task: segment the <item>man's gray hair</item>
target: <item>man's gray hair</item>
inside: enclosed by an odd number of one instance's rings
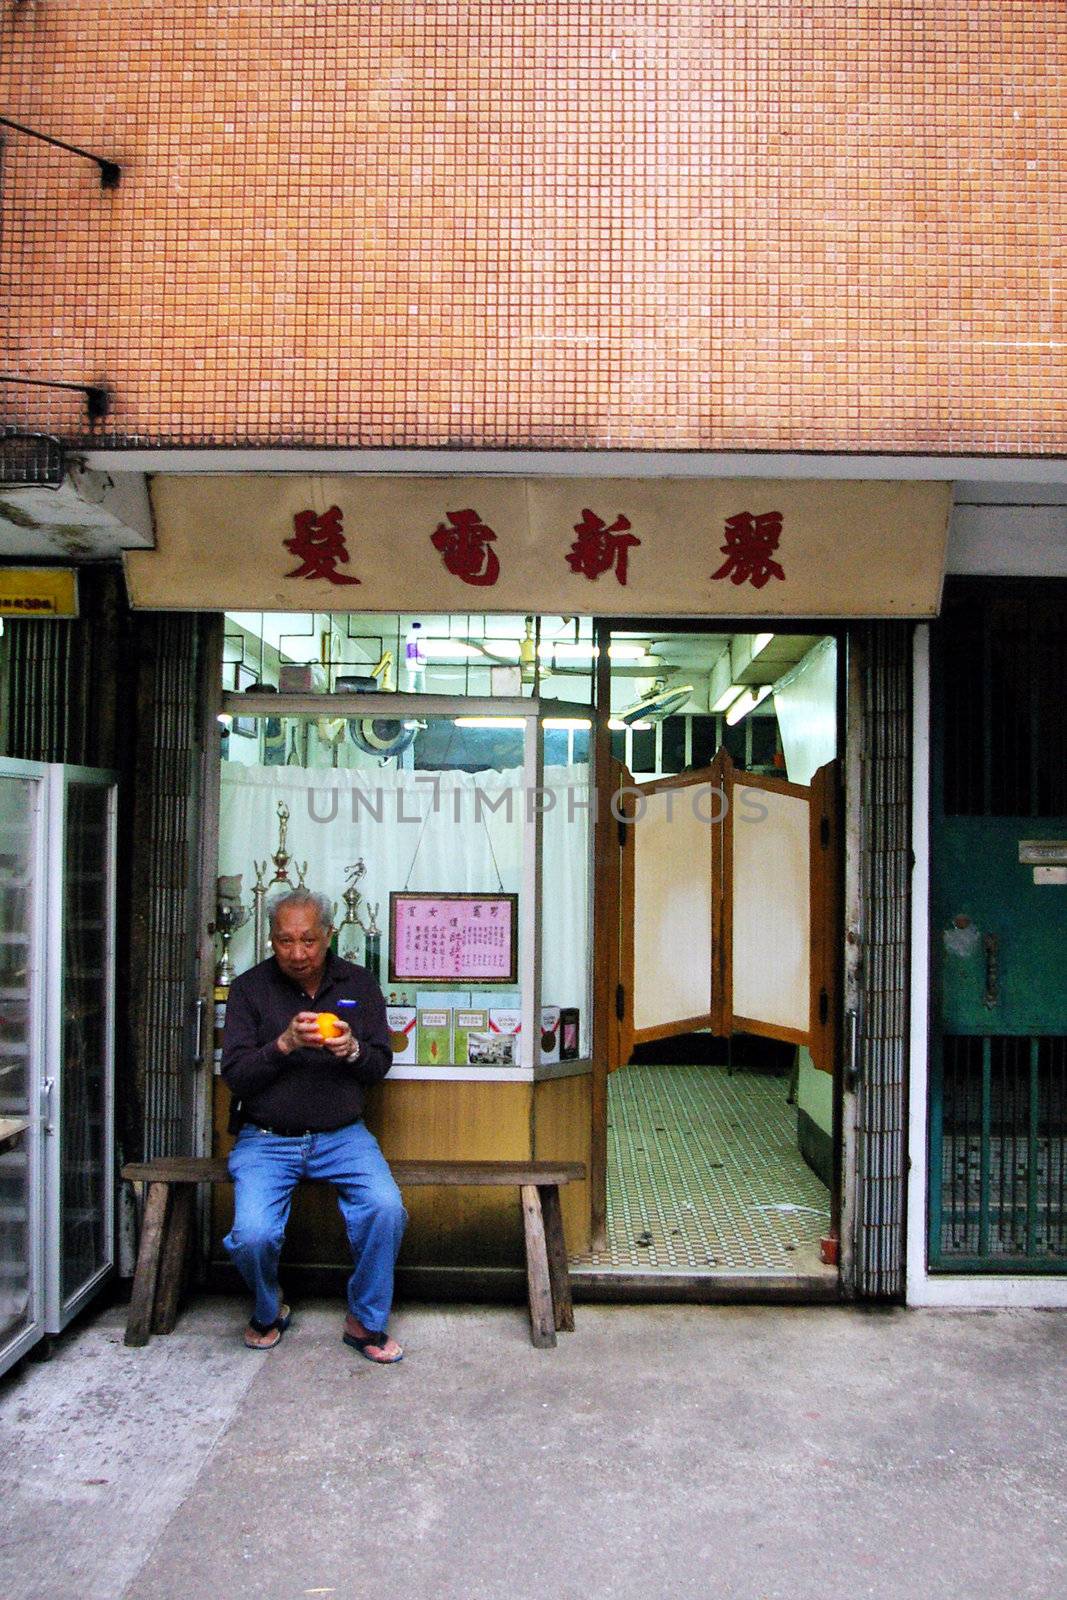
[[[291,908],[314,908],[323,932],[331,931],[333,923],[333,905],[329,898],[324,894],[314,892],[306,888],[296,888],[276,893],[267,899],[266,908],[270,929],[273,934],[278,916],[284,910]]]

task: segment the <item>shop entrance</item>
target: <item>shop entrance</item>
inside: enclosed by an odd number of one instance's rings
[[[567,1231],[578,1281],[607,1274],[723,1277],[726,1293],[766,1284],[803,1293],[836,1293],[836,1268],[819,1258],[837,1234],[838,987],[842,958],[837,871],[838,648],[828,633],[707,632],[679,623],[595,624],[588,618],[326,613],[309,616],[230,612],[225,620],[213,898],[217,930],[212,1001],[221,1020],[229,979],[265,953],[265,908],[274,889],[302,881],[333,899],[338,953],[372,967],[388,996],[395,1068],[368,1112],[389,1156],[583,1160],[591,1178],[567,1196]],[[516,1220],[496,1199],[420,1194],[400,1265],[407,1287],[440,1286],[451,1271],[487,1280],[512,1270],[522,1248]],[[406,945],[405,928],[435,916],[512,919],[503,966],[452,965],[451,947]],[[293,1211],[291,1269],[339,1266],[347,1257],[330,1208],[311,1195]],[[211,1149],[224,1154],[226,1093],[216,1087]]]
[[[592,1050],[593,634],[590,620],[503,615],[230,612],[225,616],[212,892],[219,943],[213,964],[216,1025],[223,1027],[231,979],[267,955],[271,896],[303,884],[331,901],[336,954],[368,968],[382,987],[394,1061],[388,1079],[368,1094],[367,1120],[391,1160],[568,1160],[590,1167]],[[415,1189],[399,1269],[402,1292],[494,1292],[512,1287],[523,1259],[522,1220],[513,1196],[503,1189]],[[288,1283],[345,1270],[349,1251],[332,1196],[311,1190],[296,1195],[283,1263]],[[589,1242],[589,1183],[570,1183],[562,1200],[567,1240],[578,1250]],[[229,1091],[218,1081],[212,1095],[211,1150],[220,1156],[229,1149]],[[228,1220],[228,1199],[219,1195],[213,1225],[215,1261]]]
[[[841,949],[837,741],[838,665],[835,639],[813,634],[658,632],[613,632],[609,646],[615,834],[599,867],[606,874],[605,913],[614,937],[607,1087],[603,1224],[579,1269],[591,1275],[716,1276],[734,1284],[804,1282],[815,1291],[836,1288],[837,1162],[834,1143]],[[659,673],[636,694],[617,661],[638,637]]]

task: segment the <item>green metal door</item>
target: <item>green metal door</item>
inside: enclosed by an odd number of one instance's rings
[[[1064,1272],[1067,1268],[1067,761],[1067,601],[1063,585],[973,580],[948,588],[942,620],[934,630],[931,816],[931,902],[933,997],[930,1116],[929,1260],[932,1269],[985,1272]]]

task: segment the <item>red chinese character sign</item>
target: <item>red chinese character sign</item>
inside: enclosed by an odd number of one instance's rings
[[[619,584],[625,586],[627,582],[629,549],[640,545],[641,540],[630,531],[632,523],[621,513],[610,526],[589,508],[582,511],[582,520],[573,526],[577,537],[572,544],[566,559],[573,572],[583,574],[591,581],[614,569]]]
[[[496,533],[480,519],[477,510],[469,508],[446,513],[448,523],[441,523],[431,537],[431,542],[440,553],[446,570],[472,586],[493,586],[497,581],[500,570],[499,557],[489,546],[497,537]]]
[[[294,535],[283,541],[285,547],[300,558],[300,565],[284,575],[288,578],[323,578],[337,585],[359,584],[361,579],[337,571],[337,562],[348,563],[349,557],[343,529],[343,516],[339,507],[334,505],[321,514],[308,510],[294,514]]]
[[[691,478],[604,478],[347,474],[157,474],[149,487],[158,533],[156,549],[128,551],[127,573],[134,605],[154,609],[310,611],[349,606],[364,611],[432,616],[465,610],[476,593],[478,609],[510,614],[749,617],[917,617],[937,615],[945,563],[952,488],[945,483]]]
[[[714,581],[729,577],[732,583],[739,586],[747,582],[757,589],[763,588],[772,577],[784,582],[785,574],[782,565],[772,557],[778,547],[783,527],[783,515],[779,512],[769,512],[756,515],[745,512],[728,517],[725,522],[725,542],[719,549],[727,558],[711,576]]]

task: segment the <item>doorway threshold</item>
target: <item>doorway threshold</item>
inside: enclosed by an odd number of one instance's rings
[[[570,1279],[574,1299],[586,1302],[684,1302],[716,1304],[814,1304],[839,1302],[843,1297],[838,1269],[825,1267],[801,1273],[751,1270],[694,1270],[673,1267],[637,1269],[627,1266],[593,1266],[571,1264]]]

